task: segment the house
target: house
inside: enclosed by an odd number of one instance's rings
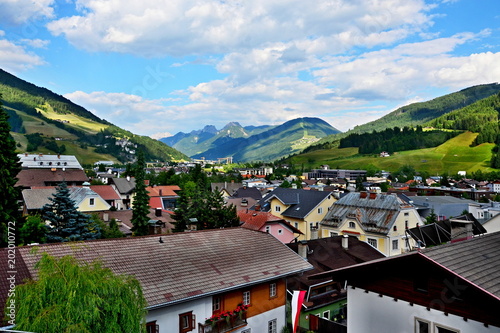
[[[102,211],[108,211],[111,206],[97,193],[93,191],[90,187],[86,186],[80,187],[73,186],[69,187],[68,186],[70,199],[74,201],[75,206],[77,210],[83,213],[88,213]],[[22,189],[22,196],[24,204],[23,212],[25,216],[38,213],[46,204],[51,204],[50,198],[57,192],[56,187],[41,187],[43,188]]]
[[[35,253],[30,246],[16,248],[17,285],[27,278],[36,278],[35,265],[43,252],[56,256],[73,255],[79,260],[91,261],[98,259],[116,274],[123,274],[135,277],[140,283],[147,302],[147,332],[164,332],[174,333],[199,332],[268,332],[270,328],[279,333],[285,324],[286,314],[286,280],[313,267],[270,234],[241,228],[229,228],[162,235],[98,240],[75,243],[57,243],[40,245]],[[7,281],[7,259],[0,263],[0,279]],[[1,283],[0,302],[4,305],[9,283]],[[218,320],[217,316],[234,310],[240,310],[229,315],[228,320]],[[0,258],[7,258],[7,247],[0,250]]]
[[[476,219],[480,219],[484,218],[484,211],[479,203],[469,199],[459,198],[451,196],[412,196],[411,200],[417,209],[421,217],[425,218],[433,212],[436,216],[438,221],[449,219],[449,218],[462,215],[465,211],[473,214]]]
[[[500,180],[496,180],[491,182],[486,185],[489,189],[491,191],[496,193],[500,193]]]
[[[423,224],[417,211],[413,205],[402,196],[391,194],[385,194],[362,192],[352,192],[347,194],[333,204],[328,212],[320,224],[320,234],[324,237],[339,235],[352,235],[368,243],[383,253],[388,256],[399,254],[410,249],[405,246],[406,242],[405,230],[412,227]]]
[[[168,210],[173,211],[175,208],[178,200],[180,196],[177,192],[181,190],[180,186],[174,185],[165,185],[163,186],[150,186],[146,187],[146,191],[147,191],[150,198],[149,204],[151,208],[158,208],[164,210]]]
[[[289,243],[295,240],[298,236],[304,234],[288,222],[273,215],[267,212],[248,210],[241,210],[237,212],[239,218],[242,223],[241,227],[253,230],[256,230],[269,233],[278,239],[283,243]]]
[[[75,155],[65,155],[35,154],[31,154],[26,153],[22,154],[18,154],[19,160],[21,164],[21,169],[50,169],[54,168],[59,169],[76,169],[83,170],[83,168],[77,159]]]
[[[313,238],[317,238],[317,233],[319,224],[325,216],[329,208],[336,200],[331,192],[319,191],[314,191],[299,189],[283,188],[279,187],[274,190],[265,196],[254,206],[254,210],[261,210],[272,214],[287,221],[304,234],[299,237],[299,240],[307,240]]]
[[[309,277],[316,274],[385,257],[381,252],[359,239],[345,235],[324,238],[287,244],[288,247],[308,261],[314,268],[298,276],[290,278],[287,286],[290,292],[294,290],[307,290],[298,325],[305,330],[316,330],[313,319],[314,316],[336,323],[345,323],[347,296],[343,280],[333,280],[329,277],[311,280]]]
[[[324,178],[328,179],[333,178],[339,178],[351,180],[355,180],[359,177],[364,178],[367,172],[366,170],[358,170],[336,169],[328,169],[328,166],[324,166],[324,168],[320,169],[314,169],[309,172],[307,178],[310,179],[319,179]]]
[[[234,192],[232,196],[229,196],[224,199],[227,206],[234,205],[237,211],[240,210],[246,210],[250,207],[253,207],[262,197],[261,191],[255,187],[250,187],[244,186],[239,188]]]
[[[462,332],[487,333],[500,332],[500,317],[497,312],[500,306],[500,232],[481,236],[459,242],[451,243],[352,266],[318,274],[313,277],[322,279],[328,277],[334,280],[347,280],[348,315],[347,320],[348,332],[362,333],[367,332],[414,332],[455,333]]]
[[[90,185],[90,189],[95,192],[111,206],[118,210],[123,209],[121,198],[119,194],[114,187],[113,187],[109,185]]]
[[[218,190],[221,194],[224,199],[233,196],[234,193],[241,187],[242,187],[242,183],[236,182],[222,182],[220,183],[211,183],[211,190],[214,191]]]
[[[133,200],[133,195],[135,188],[135,178],[127,177],[123,178],[119,178],[115,177],[109,179],[109,184],[114,187],[119,194],[121,198],[123,206],[122,209],[131,209]]]
[[[69,186],[80,186],[89,181],[89,179],[84,170],[80,169],[46,168],[48,169],[38,168],[33,168],[31,169],[21,169],[17,176],[18,180],[16,186],[24,189],[28,189],[33,187],[56,186],[64,182]]]
[[[499,232],[500,230],[500,214],[497,214],[482,222],[482,226],[486,229],[488,233]]]

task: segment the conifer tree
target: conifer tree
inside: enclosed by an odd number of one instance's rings
[[[22,221],[18,203],[19,195],[19,191],[15,186],[17,179],[17,175],[22,168],[17,155],[15,142],[10,133],[10,126],[8,122],[8,115],[2,106],[0,94],[0,194],[0,245],[4,246],[7,242],[8,229],[8,225],[14,227],[15,229],[19,228]]]
[[[115,275],[110,269],[103,267],[99,260],[92,263],[81,263],[71,256],[56,258],[44,253],[36,266],[38,271],[38,278],[16,287],[15,299],[16,309],[16,330],[50,333],[73,332],[87,333],[99,332],[145,333],[145,309],[147,305],[139,283],[135,278],[122,275]]]
[[[134,169],[135,177],[135,185],[133,207],[133,213],[131,221],[133,225],[132,230],[135,236],[149,235],[149,197],[145,182],[145,168],[146,166],[144,154],[140,149],[137,156],[137,161]]]
[[[47,233],[47,242],[60,242],[75,241],[97,239],[101,237],[101,229],[89,216],[82,213],[77,210],[75,203],[70,197],[70,191],[65,181],[58,186],[55,194],[49,199],[51,203],[45,205],[42,209],[42,219],[49,221],[50,227]]]

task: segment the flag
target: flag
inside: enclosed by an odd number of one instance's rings
[[[291,307],[292,313],[292,319],[293,333],[296,333],[297,328],[299,323],[300,313],[305,295],[307,291],[301,290],[303,291],[294,290],[293,293]]]

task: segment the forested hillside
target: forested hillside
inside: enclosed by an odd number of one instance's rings
[[[344,138],[340,139],[339,148],[358,147],[359,154],[378,154],[383,151],[385,151],[391,154],[397,151],[402,151],[419,149],[435,147],[442,144],[453,137],[460,133],[457,131],[449,131],[445,132],[440,130],[424,131],[420,125],[415,128],[404,127],[402,130],[398,127],[385,129],[384,131],[358,134],[359,133],[353,133]]]
[[[76,155],[84,163],[93,163],[99,160],[113,160],[123,163],[134,160],[137,148],[143,150],[148,160],[170,161],[177,160],[188,160],[187,156],[163,143],[145,136],[139,136],[115,126],[109,122],[99,118],[84,108],[59,95],[20,79],[0,69],[0,94],[4,108],[8,113],[13,137],[16,141],[19,150],[29,152],[72,154]]]

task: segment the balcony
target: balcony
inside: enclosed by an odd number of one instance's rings
[[[235,313],[224,317],[224,318],[213,320],[208,319],[204,324],[198,323],[198,333],[224,333],[232,331],[247,325],[247,311],[242,311],[239,313]]]

